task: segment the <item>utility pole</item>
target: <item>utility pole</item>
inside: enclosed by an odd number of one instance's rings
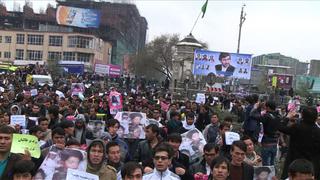
[[[238,54],[240,50],[240,46],[241,32],[242,26],[244,22],[246,19],[246,13],[244,13],[244,7],[247,5],[243,4],[241,11],[240,19],[239,30],[238,40],[237,53]]]

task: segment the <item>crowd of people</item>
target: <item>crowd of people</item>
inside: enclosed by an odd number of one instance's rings
[[[155,82],[126,78],[117,79],[119,87],[109,87],[102,83],[104,79],[92,74],[62,76],[55,79],[52,88],[48,85],[40,86],[36,83],[26,83],[27,74],[34,73],[45,73],[42,67],[35,67],[21,69],[14,73],[0,74],[0,176],[2,180],[23,180],[66,179],[69,173],[69,169],[82,170],[87,173],[97,175],[100,180],[133,179],[154,180],[158,179],[165,180],[226,180],[279,179],[302,180],[320,179],[320,130],[317,124],[318,116],[317,107],[308,106],[293,110],[284,107],[280,107],[273,101],[263,101],[256,95],[251,95],[243,98],[225,93],[212,95],[207,95],[205,102],[199,104],[191,100],[176,101],[167,90],[167,85],[162,89],[158,89]],[[11,153],[13,137],[15,133],[22,134],[29,134],[38,137],[41,154],[39,158],[32,157],[27,149],[23,154]],[[157,123],[142,124],[144,135],[126,137],[121,135],[126,131],[122,126],[122,117],[131,117],[133,123],[135,118],[130,116],[130,112],[144,113],[147,118]],[[118,112],[123,112],[121,120],[109,110],[109,95],[111,91],[118,91],[121,95],[122,109]],[[12,124],[11,120],[14,115],[26,115],[26,125]],[[82,83],[85,88],[83,93],[76,94],[72,93],[72,83]],[[103,132],[97,133],[89,127],[89,123],[96,120],[103,121],[95,124]],[[285,162],[281,170],[281,174],[275,166],[280,158],[285,158]],[[229,131],[238,134],[240,138],[234,138],[230,144]],[[34,89],[38,89],[36,95],[29,92]],[[184,145],[187,140],[190,144]]]

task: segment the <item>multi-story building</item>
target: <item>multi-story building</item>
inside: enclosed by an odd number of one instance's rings
[[[194,57],[194,53],[195,49],[201,49],[204,47],[203,46],[199,41],[194,38],[192,34],[190,34],[176,44],[176,52],[173,61],[173,79],[175,79],[182,82],[186,79],[194,80],[193,73],[192,75]]]
[[[253,77],[250,83],[251,84],[257,85],[267,81],[271,86],[272,82],[269,80],[273,77],[278,77],[277,83],[279,88],[283,88],[288,89],[293,87],[296,75],[303,75],[307,74],[308,70],[308,63],[301,62],[297,59],[290,57],[285,56],[278,53],[271,53],[273,54],[260,55],[253,58],[252,68],[252,72],[251,77]],[[265,76],[261,76],[262,73]]]
[[[0,30],[4,33],[1,33],[2,38],[0,46],[1,55],[0,60],[15,60],[16,56],[20,59],[22,57],[29,60],[33,59],[46,61],[53,57],[59,57],[61,52],[61,60],[82,61],[87,62],[88,65],[93,65],[95,61],[123,65],[123,60],[128,59],[129,55],[136,53],[144,47],[146,38],[147,22],[145,18],[141,17],[135,5],[131,4],[127,4],[104,2],[65,0],[56,2],[60,5],[75,7],[95,9],[100,11],[101,15],[99,28],[84,28],[58,25],[56,21],[56,9],[50,6],[46,9],[45,13],[39,14],[34,13],[32,8],[27,5],[24,6],[22,12],[15,12],[7,11],[5,6],[0,5]],[[24,39],[24,44],[18,44],[16,39]],[[56,41],[63,44],[58,46],[49,43],[56,43]],[[32,41],[36,41],[34,44]]]
[[[309,75],[312,76],[320,77],[320,60],[311,60],[310,63],[310,70]]]
[[[95,61],[102,61],[106,63],[110,63],[111,56],[110,54],[112,47],[111,43],[103,41],[103,40],[95,36],[78,33],[69,33],[37,31],[33,31],[27,30],[23,31],[15,30],[0,30],[0,61],[10,61],[19,64],[19,61],[25,60],[31,62],[38,62],[53,61],[61,60],[62,61],[77,61],[83,63],[87,69],[91,68]]]

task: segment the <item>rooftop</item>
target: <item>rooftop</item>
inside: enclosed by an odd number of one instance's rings
[[[177,46],[181,46],[185,45],[186,46],[190,46],[201,47],[199,48],[203,47],[203,46],[199,41],[195,39],[193,35],[191,33],[188,35],[183,39],[177,43]]]

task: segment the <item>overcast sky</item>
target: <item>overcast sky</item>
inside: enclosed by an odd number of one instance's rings
[[[246,3],[245,11],[247,15],[242,30],[240,53],[248,53],[255,55],[279,52],[284,55],[293,57],[303,61],[308,61],[311,59],[320,59],[320,1],[271,1],[215,1],[213,0],[208,3],[207,11],[203,19],[199,19],[198,23],[193,31],[194,37],[209,44],[209,50],[218,51],[236,52],[241,8],[243,3]],[[149,26],[147,39],[150,41],[155,37],[164,34],[180,34],[181,39],[189,33],[196,19],[200,12],[205,0],[179,0],[181,1],[165,0],[160,1],[152,0],[136,0],[135,2],[142,16],[146,17]],[[53,5],[55,1],[36,0],[32,0],[34,9],[45,8],[50,1]],[[5,2],[9,9],[13,6],[14,0],[0,0],[0,1]],[[16,3],[24,4],[24,0],[16,0]]]

